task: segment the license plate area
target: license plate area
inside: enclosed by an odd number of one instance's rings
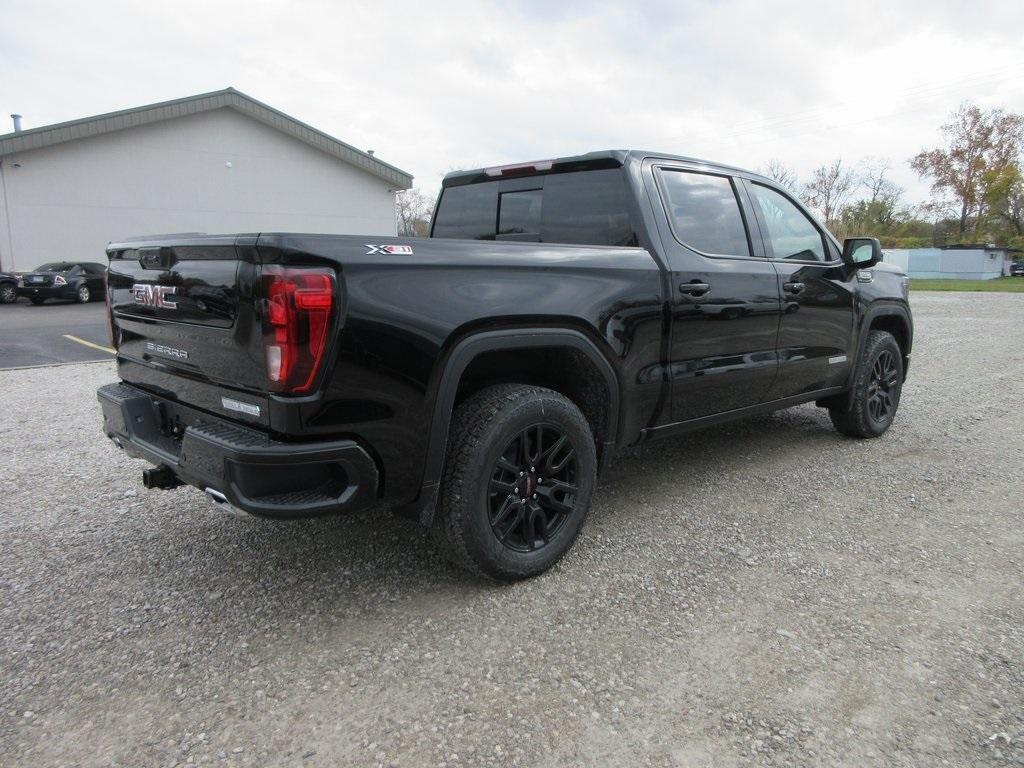
[[[177,420],[168,412],[168,403],[144,395],[131,398],[124,403],[124,411],[127,422],[126,426],[130,435],[136,440],[165,456],[170,461],[176,461],[180,455],[184,427],[179,425]]]

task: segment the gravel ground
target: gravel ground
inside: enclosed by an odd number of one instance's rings
[[[418,527],[380,511],[289,525],[222,515],[192,489],[148,493],[139,485],[141,464],[125,458],[101,437],[94,388],[114,378],[110,363],[0,373],[0,493],[0,765],[614,766],[850,765],[1024,765],[1024,537],[1021,524],[1024,438],[1024,297],[992,294],[914,294],[918,344],[897,423],[884,438],[863,443],[838,437],[824,413],[810,406],[628,451],[602,482],[589,523],[573,551],[549,575],[508,588],[482,584],[442,564]]]

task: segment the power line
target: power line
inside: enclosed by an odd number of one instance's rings
[[[1003,82],[1017,80],[1022,63],[964,75],[957,80],[905,89],[893,95],[889,101],[901,101],[900,109],[883,114],[875,112],[867,122],[882,118],[895,116],[914,109],[916,104],[947,92],[980,85],[993,85]],[[862,106],[863,100],[857,100],[824,106],[764,119],[736,124],[732,129],[724,132],[716,131],[715,138],[721,140],[732,139],[763,132],[788,133],[787,129],[821,121],[854,106]],[[997,72],[1005,73],[1000,77],[991,78]],[[1010,90],[1016,93],[1018,87]]]

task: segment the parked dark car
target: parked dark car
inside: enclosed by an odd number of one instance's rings
[[[1011,264],[1010,273],[1011,276],[1024,276],[1024,261],[1016,261]]]
[[[18,295],[28,298],[31,303],[38,305],[49,299],[63,299],[83,303],[104,298],[107,267],[101,264],[84,262],[55,262],[46,264],[23,276],[21,285],[17,290]]]
[[[195,485],[220,507],[278,518],[341,512],[384,502],[433,529],[444,552],[464,568],[497,580],[521,579],[547,570],[569,549],[583,525],[598,474],[618,448],[809,402],[826,409],[840,434],[876,438],[893,424],[911,357],[913,330],[905,273],[882,262],[878,239],[853,237],[840,244],[788,191],[761,175],[694,159],[636,151],[606,151],[570,158],[448,174],[443,184],[429,239],[273,233],[124,242],[108,247],[112,330],[120,381],[100,388],[104,432],[119,448],[156,466],[143,474],[147,488]],[[812,491],[817,465],[795,456],[789,469]]]
[[[16,275],[4,272],[0,272],[0,304],[15,303],[18,297],[17,290],[19,281]]]

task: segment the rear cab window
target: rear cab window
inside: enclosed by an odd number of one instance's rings
[[[622,167],[593,170],[575,171],[471,183],[444,187],[436,212],[431,235],[435,238],[450,238],[517,241],[628,247],[639,245],[632,214],[633,205]]]

